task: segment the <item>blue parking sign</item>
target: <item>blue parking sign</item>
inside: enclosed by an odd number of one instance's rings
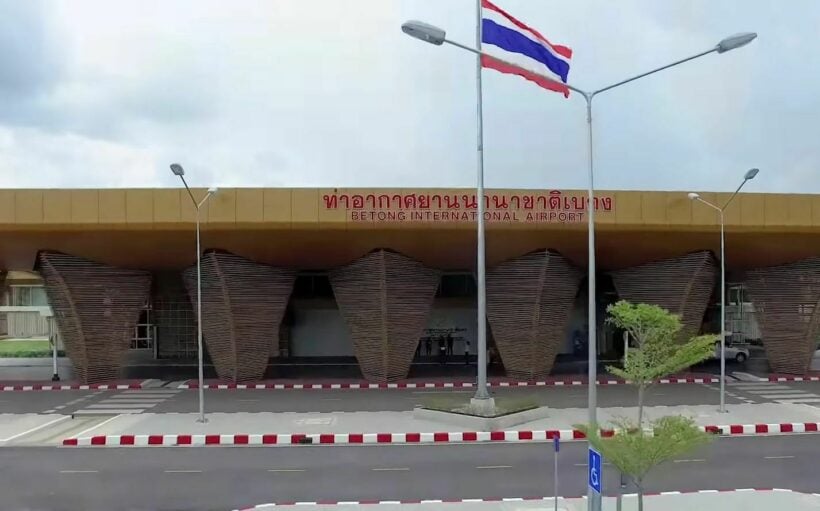
[[[589,487],[599,494],[601,493],[602,483],[602,473],[601,469],[602,465],[602,459],[601,454],[589,447],[588,470],[589,470],[588,477],[588,483]]]

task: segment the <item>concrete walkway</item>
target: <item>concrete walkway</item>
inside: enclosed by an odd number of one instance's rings
[[[140,414],[120,416],[93,431],[93,435],[134,434],[222,434],[245,433],[393,433],[451,431],[464,429],[430,421],[414,419],[413,412],[279,413],[219,413],[207,414],[208,422],[203,424],[196,421],[198,415],[191,413]],[[805,405],[768,403],[751,405],[741,404],[728,407],[728,413],[721,414],[714,405],[680,406],[659,406],[645,408],[645,415],[650,418],[678,414],[692,417],[698,425],[757,424],[801,422],[820,422],[820,408]],[[510,430],[555,430],[572,429],[575,424],[587,422],[587,408],[554,409],[547,418],[505,429]],[[599,417],[603,426],[617,417],[635,417],[637,409],[625,408],[599,408]]]
[[[794,511],[820,511],[820,494],[806,494],[794,492],[790,490],[739,490],[727,492],[702,491],[693,493],[653,495],[646,496],[644,500],[644,511],[690,511],[694,509],[701,511],[768,511],[779,509]],[[467,501],[455,502],[427,501],[420,503],[344,503],[343,510],[371,510],[377,507],[379,511],[430,511],[434,509],[444,511],[553,511],[554,502],[552,498],[545,499],[506,499],[502,501]],[[300,509],[305,508],[315,511],[338,511],[342,503],[330,504],[319,504],[299,503],[291,505],[261,505],[248,509],[260,510],[276,510],[296,508]],[[586,498],[559,498],[558,509],[564,511],[587,511]],[[637,509],[637,498],[633,495],[624,496],[622,511],[633,511]],[[611,497],[603,498],[603,511],[616,511],[616,499]]]

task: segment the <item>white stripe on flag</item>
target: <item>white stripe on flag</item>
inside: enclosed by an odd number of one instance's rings
[[[530,71],[543,75],[559,83],[563,84],[561,78],[553,72],[545,65],[524,55],[507,51],[494,45],[484,44],[481,49],[487,54],[508,62],[524,69]]]

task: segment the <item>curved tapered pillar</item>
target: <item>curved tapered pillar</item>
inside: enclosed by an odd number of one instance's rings
[[[376,250],[347,265],[330,272],[330,281],[340,310],[350,330],[356,356],[363,374],[368,380],[381,382],[399,379],[407,376],[418,342],[427,321],[440,278],[439,272],[403,255],[385,250]]]
[[[614,285],[620,298],[635,303],[644,303],[658,306],[680,316],[682,325],[680,339],[687,339],[699,333],[705,312],[720,272],[710,251],[702,251],[688,254],[680,257],[653,262],[634,267],[611,272]]]
[[[141,311],[150,294],[151,277],[148,272],[123,269],[104,265],[66,254],[51,252],[41,252],[38,256],[38,268],[43,278],[46,292],[67,353],[73,364],[76,377],[84,383],[93,383],[118,378]]]
[[[820,256],[790,264],[747,271],[747,289],[756,308],[756,319],[760,328],[769,363],[773,371],[794,374],[803,374],[808,371],[820,336]]]
[[[490,270],[487,275],[487,316],[506,371],[508,376],[523,379],[545,378],[551,370],[556,356],[565,338],[570,315],[581,278],[581,272],[556,252],[544,250],[528,254],[505,262]]]
[[[270,343],[277,338],[279,327],[286,309],[296,276],[295,270],[260,264],[233,254],[216,252],[207,252],[201,258],[203,335],[207,350],[219,378],[234,381],[258,380],[264,376],[270,354]],[[197,296],[196,265],[184,271],[184,279],[195,313]]]

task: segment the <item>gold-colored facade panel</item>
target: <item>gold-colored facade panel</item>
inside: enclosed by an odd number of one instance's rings
[[[72,223],[79,223],[83,224],[90,223],[94,224],[99,222],[99,190],[81,189],[71,190],[71,219]]]
[[[126,191],[122,189],[111,189],[107,190],[99,190],[98,202],[99,206],[99,222],[102,224],[121,224],[125,223],[127,218],[126,197]]]
[[[236,223],[260,223],[264,221],[264,191],[261,189],[245,188],[236,189]]]
[[[185,191],[185,197],[182,197],[179,189],[158,189],[153,191],[153,219],[155,223],[175,223],[180,222],[181,216],[181,199],[190,199]]]
[[[282,224],[290,224],[291,220],[291,201],[292,189],[273,189],[269,188],[263,190],[263,221],[267,223]]]
[[[43,194],[42,190],[20,190],[15,195],[15,222],[19,224],[39,224],[43,222],[44,213],[43,208]]]
[[[71,220],[71,199],[70,192],[66,190],[60,190],[48,189],[42,191],[43,195],[43,223],[48,224],[68,224]]]
[[[236,209],[237,205],[236,194],[236,189],[219,189],[217,193],[208,199],[208,223],[232,224],[236,222]]]
[[[126,191],[126,222],[130,224],[148,224],[153,222],[153,191],[146,189],[133,189]]]
[[[319,203],[320,199],[318,189],[292,189],[291,194],[291,222],[294,224],[310,224],[314,226],[319,222]]]

